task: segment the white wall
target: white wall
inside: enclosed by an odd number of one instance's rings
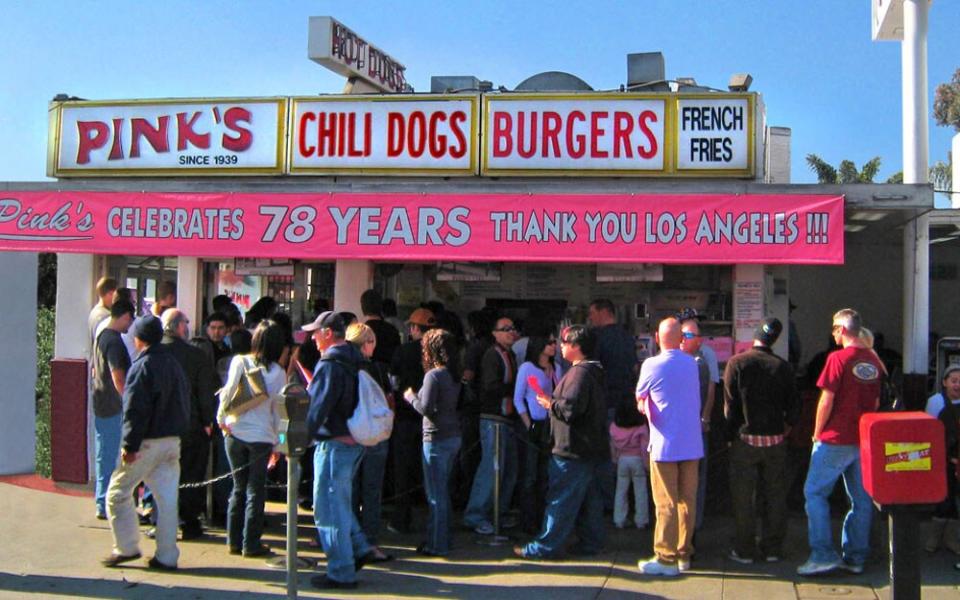
[[[0,281],[4,281],[9,287],[0,312],[0,330],[3,334],[3,343],[0,352],[0,379],[3,383],[3,390],[0,394],[0,475],[27,473],[35,471],[36,371],[37,274],[38,259],[36,254],[4,252],[0,254]]]

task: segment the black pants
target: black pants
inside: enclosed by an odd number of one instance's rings
[[[730,448],[729,459],[729,480],[736,527],[735,548],[739,556],[762,558],[770,556],[783,557],[783,543],[786,532],[786,465],[787,447],[785,443],[769,447],[754,447],[736,439]],[[755,548],[756,519],[759,515],[761,519],[760,548]],[[755,506],[755,498],[761,495],[762,490],[763,506]]]
[[[204,481],[209,456],[210,440],[202,429],[187,434],[181,437],[180,463],[180,484]],[[204,513],[205,507],[206,490],[202,487],[194,488],[180,488],[179,493],[179,516],[183,524],[184,530],[200,527],[199,518]]]
[[[393,527],[402,531],[410,529],[411,524],[411,511],[416,499],[420,496],[419,490],[422,480],[422,430],[421,421],[415,418],[406,418],[402,417],[395,420],[390,442],[391,461],[393,468],[393,480],[394,508],[390,523]]]

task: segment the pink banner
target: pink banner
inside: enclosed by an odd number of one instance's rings
[[[0,192],[0,250],[140,255],[219,256],[332,259],[576,262],[743,263],[841,264],[843,260],[843,197],[819,195],[437,194],[126,193],[122,192],[6,192]]]

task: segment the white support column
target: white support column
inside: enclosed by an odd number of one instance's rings
[[[351,311],[359,316],[363,313],[360,309],[360,297],[364,291],[371,288],[373,283],[373,262],[366,260],[336,260],[334,300],[333,306],[335,311]]]
[[[3,400],[0,404],[0,420],[3,424],[3,433],[0,437],[0,475],[31,473],[35,470],[36,382],[36,345],[37,321],[36,298],[38,258],[36,253],[0,253],[0,279],[19,291],[6,295],[0,317],[0,331],[4,332],[3,342],[7,350],[0,364],[0,379],[3,383]]]
[[[952,163],[952,189],[957,190],[960,185],[960,133],[957,133],[952,139],[951,149]],[[960,191],[955,191],[950,194],[952,209],[960,208]]]
[[[929,163],[927,69],[927,41],[929,0],[905,0],[903,8],[904,37],[901,44],[902,72],[903,165],[904,184],[927,183]],[[905,227],[903,247],[904,257],[904,317],[903,321],[904,359],[904,373],[909,374],[926,375],[928,368],[929,304],[929,216],[921,215]]]
[[[191,335],[202,332],[202,273],[202,264],[200,259],[195,257],[178,257],[177,276],[177,308],[185,313],[190,322]]]

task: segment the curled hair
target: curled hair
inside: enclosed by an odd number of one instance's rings
[[[421,340],[422,346],[422,359],[424,371],[440,367],[446,367],[456,381],[460,379],[458,347],[454,335],[446,330],[434,328],[426,332]]]

